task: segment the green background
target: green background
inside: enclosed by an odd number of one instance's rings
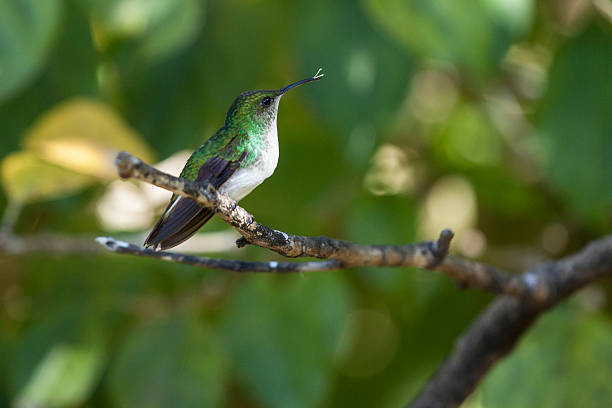
[[[323,69],[324,79],[289,92],[281,102],[278,119],[280,158],[276,174],[240,203],[262,223],[294,234],[331,236],[363,243],[404,243],[434,238],[443,226],[457,232],[452,251],[517,272],[546,259],[567,255],[610,231],[612,224],[612,9],[611,1],[460,0],[267,1],[259,0],[0,0],[0,165],[3,187],[0,199],[5,234],[16,231],[0,255],[0,407],[216,407],[400,407],[411,399],[451,349],[457,337],[492,298],[476,290],[463,291],[439,273],[407,268],[368,268],[287,276],[234,274],[97,251],[87,246],[96,235],[110,235],[140,243],[165,201],[151,199],[140,184],[117,182],[111,161],[118,150],[126,150],[154,164],[182,150],[194,150],[222,124],[227,107],[242,90],[278,88]],[[469,407],[598,407],[612,405],[612,286],[605,281],[584,290],[541,319],[508,359],[501,361],[465,405]],[[259,248],[231,249],[223,222],[215,219],[203,229],[222,257],[250,260],[280,260],[279,256]],[[18,253],[19,236],[73,237],[85,246],[83,253]]]

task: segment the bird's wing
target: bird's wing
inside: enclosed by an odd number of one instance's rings
[[[162,250],[176,246],[193,235],[214,215],[213,211],[201,207],[191,199],[174,195],[163,214],[145,241],[144,246]],[[233,154],[223,154],[227,152],[219,152],[220,154],[208,158],[199,168],[195,182],[201,182],[208,180],[214,188],[218,188],[229,179],[240,166],[246,155],[246,150],[237,156]],[[228,159],[227,156],[234,156],[235,160]]]

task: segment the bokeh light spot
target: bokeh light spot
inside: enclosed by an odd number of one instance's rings
[[[561,253],[566,247],[568,243],[569,237],[569,233],[567,229],[563,224],[559,223],[551,223],[546,226],[543,230],[541,234],[541,244],[544,250],[551,254],[555,255]]]
[[[426,122],[438,122],[444,120],[449,114],[456,102],[458,91],[455,82],[449,74],[443,71],[434,69],[426,69],[416,74],[413,79],[409,96],[409,105],[415,117]]]
[[[409,150],[410,154],[398,147],[390,144],[385,144],[380,147],[373,157],[373,162],[371,168],[366,174],[364,181],[365,188],[371,193],[375,195],[393,195],[408,192],[413,190],[415,186],[416,180],[414,163],[413,163],[417,153]]]
[[[366,50],[354,50],[350,57],[347,64],[347,81],[350,88],[356,92],[361,93],[366,93],[370,91],[374,83],[376,72],[376,63],[374,60],[372,55]]]
[[[476,221],[477,213],[477,205],[476,196],[473,188],[469,181],[463,177],[457,176],[447,176],[437,181],[429,190],[422,206],[420,214],[419,230],[422,237],[430,239],[437,236],[442,229],[449,228],[455,232],[455,234],[459,234],[465,230],[473,227]]]

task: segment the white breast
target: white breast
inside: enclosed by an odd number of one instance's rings
[[[278,163],[279,149],[276,123],[274,123],[269,133],[265,138],[262,144],[259,157],[252,165],[247,168],[240,168],[221,186],[220,191],[229,195],[233,200],[238,201],[242,199],[265,180],[272,175]]]

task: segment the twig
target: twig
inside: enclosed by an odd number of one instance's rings
[[[309,262],[279,262],[275,261],[265,262],[251,262],[195,256],[162,251],[157,251],[132,244],[109,237],[97,237],[96,241],[113,252],[153,258],[200,267],[218,269],[236,272],[263,272],[286,273],[299,272],[322,271],[333,270],[342,268],[342,263],[336,260],[319,261]]]
[[[80,237],[75,237],[67,235],[52,233],[45,233],[21,236],[10,233],[2,233],[0,236],[0,253],[5,253],[17,255],[21,255],[33,253],[44,253],[56,255],[77,254],[86,254],[100,252],[100,248],[93,240],[94,236]]]

